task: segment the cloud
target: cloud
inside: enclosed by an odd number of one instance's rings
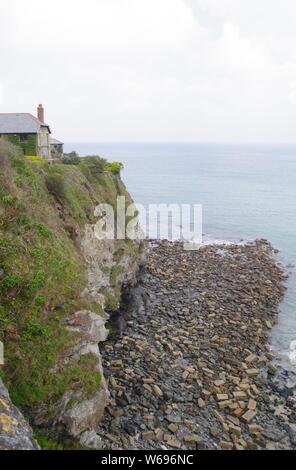
[[[0,28],[0,81],[3,85],[3,96],[0,111],[33,111],[38,102],[43,102],[46,108],[46,117],[59,138],[70,141],[130,140],[294,141],[295,100],[296,62],[294,19],[296,6],[292,0],[283,0],[280,10],[276,0],[166,0],[92,0],[52,1],[42,9],[38,0],[11,0],[1,5]]]

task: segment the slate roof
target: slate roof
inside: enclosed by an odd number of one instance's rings
[[[34,116],[29,113],[0,113],[0,134],[10,134],[33,133],[37,133],[40,129],[41,125],[47,127],[50,133],[50,127],[46,124],[41,122]]]
[[[50,137],[50,144],[57,145],[63,145],[64,143],[52,137]]]

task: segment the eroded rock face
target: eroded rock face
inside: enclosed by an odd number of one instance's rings
[[[19,410],[11,402],[8,392],[0,378],[0,450],[36,450],[40,448],[33,438],[32,430]]]
[[[68,391],[56,406],[56,417],[54,427],[69,436],[81,441],[84,446],[88,446],[88,437],[90,437],[89,447],[94,447],[94,442],[99,441],[94,438],[97,429],[109,400],[109,393],[103,373],[101,358],[98,344],[106,340],[108,333],[105,327],[105,323],[106,319],[90,311],[84,310],[77,312],[68,319],[66,323],[66,328],[79,334],[79,339],[77,343],[65,358],[64,363],[76,364],[81,357],[90,353],[97,358],[96,364],[94,370],[100,373],[101,379],[100,387],[95,395],[91,397],[83,398],[83,390],[75,392]]]
[[[83,238],[80,243],[81,250],[86,263],[88,280],[87,285],[82,294],[83,297],[94,300],[105,308],[105,299],[101,292],[102,287],[112,291],[115,287],[110,285],[110,270],[116,265],[115,256],[121,249],[118,240],[100,240],[95,236],[95,225],[87,225],[85,229],[85,233]],[[138,260],[127,254],[123,254],[118,263],[121,267],[121,273],[117,279],[117,285],[127,284],[132,285],[136,283],[136,277],[138,270]],[[140,250],[139,244],[135,243],[135,250]]]

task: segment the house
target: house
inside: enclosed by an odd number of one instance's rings
[[[13,143],[20,146],[23,149],[24,155],[28,155],[32,156],[36,155],[45,157],[47,160],[58,159],[63,156],[63,143],[54,139],[51,135],[51,130],[48,124],[45,123],[44,116],[44,107],[40,104],[37,109],[37,117],[36,117],[29,113],[0,113],[0,137],[5,136]]]
[[[63,146],[64,144],[58,140],[50,136],[50,142],[51,154],[51,158],[55,160],[56,159],[61,159],[63,156]]]

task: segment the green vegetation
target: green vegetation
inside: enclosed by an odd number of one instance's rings
[[[70,165],[78,165],[80,162],[80,158],[77,152],[73,151],[69,153],[65,153],[62,160],[62,163]]]
[[[121,290],[119,286],[118,286],[114,288],[116,289],[112,292],[108,289],[104,287],[100,289],[101,294],[104,296],[105,300],[105,310],[111,312],[117,310],[119,307],[121,294]]]
[[[118,276],[122,273],[122,266],[118,264],[116,264],[111,268],[110,275],[110,282],[113,287],[114,285],[115,287]]]
[[[95,223],[94,210],[97,204],[101,202],[112,204],[115,208],[117,195],[125,195],[129,204],[131,199],[117,173],[107,170],[107,161],[98,157],[83,159],[79,165],[49,164],[45,161],[28,161],[23,156],[20,149],[0,139],[0,267],[4,273],[0,280],[0,340],[4,342],[6,363],[1,375],[5,374],[5,382],[15,403],[24,408],[31,414],[41,404],[48,409],[68,390],[83,392],[82,398],[93,395],[100,386],[101,380],[100,374],[95,369],[95,357],[90,354],[84,355],[76,364],[64,364],[63,360],[69,348],[73,347],[78,340],[77,333],[66,330],[63,320],[80,309],[88,309],[99,314],[103,308],[93,301],[81,298],[80,294],[85,288],[87,281],[85,264],[75,241],[76,233],[82,234],[86,223]],[[130,241],[118,241],[116,264],[109,273],[111,282],[116,288],[102,291],[109,311],[116,309],[120,300],[120,286],[116,286],[116,281],[121,272],[120,259],[127,252],[136,257],[138,252]]]
[[[56,197],[57,198],[63,198],[65,191],[65,186],[63,176],[58,173],[51,173],[53,174],[46,175],[45,182],[46,182],[46,186],[50,194]]]
[[[23,152],[22,153],[29,156],[35,156],[37,152],[37,135],[35,134],[29,134],[26,141],[21,141],[19,135],[13,135],[9,134],[11,135],[7,135],[7,140],[12,144],[21,147],[21,148]]]
[[[121,171],[123,168],[123,164],[120,162],[112,162],[107,164],[107,169],[111,172],[119,175]]]
[[[35,156],[28,155],[27,154],[26,159],[30,161],[43,162],[45,161],[45,158],[41,156]]]

